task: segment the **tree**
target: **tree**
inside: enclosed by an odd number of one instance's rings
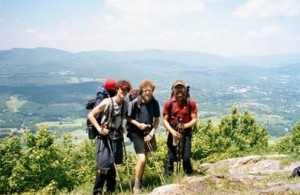
[[[56,190],[65,188],[71,191],[77,183],[76,167],[71,166],[76,160],[73,159],[71,154],[74,148],[73,144],[70,141],[70,137],[63,140],[62,145],[57,144],[53,133],[48,131],[45,126],[38,126],[36,134],[29,132],[24,133],[23,137],[24,145],[21,150],[18,160],[14,163],[12,171],[10,175],[8,175],[8,185],[11,190],[8,192],[19,193],[30,191],[34,191],[36,192],[44,188],[48,189],[47,193],[54,193]]]
[[[282,153],[290,153],[299,152],[300,148],[300,121],[293,126],[291,134],[286,135],[278,140],[275,145],[274,148],[275,151]]]
[[[276,141],[276,142],[273,148],[276,152],[282,153],[284,154],[293,152],[295,147],[294,146],[293,142],[291,140],[291,135],[285,135],[285,136]]]
[[[13,191],[10,187],[8,178],[12,175],[15,165],[19,160],[23,158],[23,154],[21,152],[21,142],[19,137],[13,136],[11,133],[8,137],[4,138],[0,144],[0,194],[5,194],[10,193]]]
[[[245,110],[242,114],[239,114],[237,108],[233,106],[232,110],[231,115],[225,117],[221,119],[221,123],[219,126],[222,136],[228,137],[231,141],[231,148],[234,147],[237,149],[236,153],[247,153],[251,151],[262,149],[267,147],[268,143],[268,138],[267,134],[266,129],[257,123],[254,118],[249,111]]]
[[[300,120],[292,129],[292,139],[291,139],[294,145],[300,147]]]
[[[209,120],[199,125],[195,131],[193,148],[193,156],[196,160],[209,161],[214,161],[222,159],[231,157],[235,157],[243,155],[253,151],[266,148],[268,144],[268,139],[266,130],[256,122],[254,118],[249,111],[245,111],[241,114],[239,113],[237,107],[232,107],[231,115],[223,116],[219,125],[213,125],[211,121]]]
[[[226,141],[225,137],[221,137],[220,135],[220,131],[217,125],[213,124],[214,123],[210,120],[206,120],[208,121],[201,123],[195,128],[194,132],[192,150],[193,159],[195,160],[208,161],[215,161],[215,159],[214,155],[224,152],[225,146],[227,141]]]

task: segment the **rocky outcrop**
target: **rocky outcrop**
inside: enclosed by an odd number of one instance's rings
[[[300,193],[300,177],[291,178],[291,175],[294,168],[300,166],[300,162],[287,163],[285,160],[287,156],[283,155],[268,155],[264,156],[256,155],[244,157],[228,159],[213,163],[206,163],[201,165],[208,170],[205,176],[198,176],[186,177],[178,184],[165,185],[155,189],[149,194],[154,195],[182,195],[189,194],[193,195],[200,194],[296,194]]]

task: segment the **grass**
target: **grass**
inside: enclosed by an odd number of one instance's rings
[[[290,190],[279,193],[274,192],[270,193],[260,193],[263,191],[273,186],[280,186],[286,184],[294,184],[298,182],[300,178],[291,178],[288,173],[276,173],[268,175],[262,176],[260,180],[252,179],[241,181],[232,181],[227,174],[228,174],[228,168],[224,167],[216,170],[214,175],[203,175],[202,179],[197,182],[195,187],[202,190],[200,194],[218,194],[222,195],[233,194],[243,195],[262,194],[298,194]],[[161,185],[158,176],[153,172],[146,172],[144,176],[142,192],[141,194],[146,194],[150,193],[153,189]],[[175,174],[171,177],[165,177],[166,185],[171,184],[179,184],[183,185],[183,190],[185,189],[188,194],[191,187],[186,182],[186,177],[182,174]],[[62,191],[57,194],[61,195],[72,195],[91,194],[92,189],[94,184],[88,183],[80,186],[75,189],[71,192]],[[119,185],[117,185],[118,191],[119,192],[115,194],[123,195],[127,195],[132,194],[130,190],[128,182],[128,178],[121,178],[121,182],[123,191],[120,191]],[[292,156],[284,157],[280,160],[284,161],[292,163],[292,162],[299,161],[299,157],[295,155],[290,155]],[[133,175],[131,175],[130,178],[133,183]],[[222,177],[215,176],[220,175],[221,173]]]
[[[35,124],[38,125],[36,126],[41,125],[46,126],[51,129],[53,128],[57,128],[74,127],[82,127],[85,122],[85,119],[81,118],[80,119],[76,119],[67,121],[47,121]]]

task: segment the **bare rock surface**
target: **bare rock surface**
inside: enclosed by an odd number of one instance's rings
[[[150,194],[153,195],[183,195],[188,194],[192,195],[203,194],[300,194],[300,177],[291,177],[292,170],[300,165],[300,162],[288,163],[284,161],[286,155],[267,155],[265,156],[255,155],[243,157],[228,159],[216,162],[217,163],[206,163],[201,165],[208,170],[204,176],[200,176],[184,177],[180,183],[181,184],[171,184],[158,187],[153,190]]]

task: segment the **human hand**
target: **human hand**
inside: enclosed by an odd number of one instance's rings
[[[150,124],[140,123],[138,127],[139,129],[143,131],[146,130],[152,126]]]
[[[182,137],[182,135],[178,132],[174,130],[172,130],[171,133],[173,137],[174,138],[181,139]]]
[[[147,142],[151,141],[151,140],[153,137],[153,135],[149,133],[148,135],[144,137],[144,141]]]
[[[109,131],[110,130],[105,127],[101,127],[101,129],[99,133],[103,135],[108,135]]]

